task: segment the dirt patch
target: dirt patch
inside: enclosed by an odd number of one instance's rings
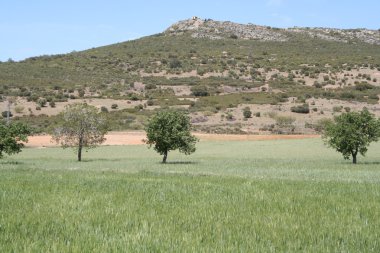
[[[198,137],[202,141],[244,141],[267,140],[275,140],[296,139],[313,138],[317,138],[321,136],[317,135],[239,135],[217,134],[209,134],[195,133],[194,135]],[[106,140],[103,145],[143,145],[146,138],[145,132],[110,132],[105,136]],[[54,147],[58,146],[52,139],[50,135],[43,135],[41,136],[30,136],[27,144],[26,142],[26,147]]]
[[[280,140],[299,139],[314,138],[318,138],[321,136],[319,135],[245,135],[223,134],[206,134],[196,133],[195,135],[201,140],[222,141],[249,141],[270,140]]]

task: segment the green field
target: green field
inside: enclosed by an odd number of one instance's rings
[[[84,154],[84,162],[75,162],[76,155],[71,151],[57,148],[41,149],[24,149],[22,153],[0,160],[0,252],[380,252],[380,142],[371,146],[365,158],[359,157],[359,165],[352,165],[350,161],[344,161],[338,153],[325,147],[320,139],[302,140],[235,142],[200,142],[196,153],[190,157],[174,152],[168,155],[169,164],[163,165],[158,155],[144,146],[101,147]]]

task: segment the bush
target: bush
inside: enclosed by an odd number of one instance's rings
[[[304,105],[300,105],[291,107],[291,111],[295,113],[299,113],[308,114],[310,112],[309,105],[307,104],[302,104]]]
[[[245,107],[243,110],[243,115],[245,119],[251,118],[252,114],[252,113],[249,107]]]
[[[268,112],[266,113],[269,118],[275,119],[276,115],[277,117],[277,112],[273,111]]]
[[[334,106],[333,108],[333,112],[341,112],[343,108],[343,106]]]
[[[50,101],[49,104],[49,105],[51,108],[55,108],[56,106],[55,102],[54,101]]]
[[[208,96],[210,95],[209,91],[207,87],[203,85],[199,85],[191,87],[191,91],[194,96]]]
[[[48,101],[44,98],[39,98],[37,101],[38,106],[41,107],[45,107],[47,102]]]
[[[17,106],[15,106],[15,112],[18,113],[22,113],[24,111],[24,107],[19,105]]]
[[[316,132],[321,133],[323,132],[325,128],[328,124],[332,123],[332,119],[326,118],[321,118],[323,119],[319,119],[315,124],[310,124],[310,127],[316,131]]]
[[[117,109],[118,107],[118,105],[116,104],[112,104],[111,107],[111,109]]]
[[[260,112],[256,112],[255,115],[257,117],[261,117],[261,113]]]
[[[226,119],[229,121],[232,121],[236,119],[234,117],[233,114],[229,113],[226,115]]]
[[[362,82],[362,83],[357,84],[355,87],[356,90],[360,91],[364,91],[369,89],[373,89],[374,87],[374,86],[366,82]]]
[[[136,94],[132,94],[130,97],[131,100],[134,101],[138,101],[139,99],[137,95]]]
[[[343,99],[355,99],[356,96],[354,96],[356,95],[350,92],[343,92],[340,94],[340,98]]]
[[[169,67],[172,69],[176,68],[180,68],[182,67],[182,63],[177,59],[175,58],[171,60],[169,64]]]
[[[150,84],[146,84],[145,87],[145,89],[149,90],[154,89],[158,88],[157,87],[155,84],[151,83]]]
[[[8,116],[8,111],[3,111],[1,115],[2,115],[3,118],[7,118]],[[13,115],[9,110],[9,117],[12,117]]]
[[[101,106],[100,110],[102,111],[100,112],[107,113],[108,113],[108,110],[106,106]]]
[[[82,90],[78,90],[78,93],[79,97],[84,97],[85,93],[85,91],[81,89]]]
[[[288,132],[294,132],[295,126],[292,124],[295,122],[295,118],[288,116],[275,116],[276,124],[278,128],[277,132],[279,133]]]
[[[148,99],[147,102],[147,106],[153,106],[154,105],[154,101],[152,99]]]
[[[144,108],[145,107],[141,104],[140,104],[136,106],[135,105],[135,109],[139,110],[143,110]]]

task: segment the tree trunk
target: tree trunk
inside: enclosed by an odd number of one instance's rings
[[[79,138],[78,151],[78,160],[80,163],[82,156],[83,140],[83,139],[82,137]]]
[[[165,150],[162,163],[166,163],[167,158],[168,154],[167,150],[166,152]]]
[[[78,161],[81,161],[82,155],[82,145],[80,144],[78,148]]]
[[[352,153],[353,160],[353,164],[356,164],[357,162],[357,152],[353,152],[355,153]]]

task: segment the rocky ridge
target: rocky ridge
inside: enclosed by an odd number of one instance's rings
[[[193,38],[206,38],[215,40],[220,39],[229,38],[266,41],[275,41],[282,42],[287,41],[295,34],[301,34],[320,39],[345,43],[353,43],[362,42],[370,44],[380,45],[380,30],[358,29],[347,29],[325,28],[304,28],[298,27],[282,29],[280,28],[274,28],[267,26],[262,26],[251,24],[240,24],[228,21],[215,21],[211,19],[201,19],[197,17],[194,17],[190,19],[177,22],[168,28],[164,33],[169,36],[180,35],[186,33],[190,33]]]

